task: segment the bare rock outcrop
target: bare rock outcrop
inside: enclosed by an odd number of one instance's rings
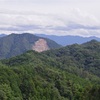
[[[38,39],[40,40],[36,41],[32,48],[34,50],[38,52],[42,52],[48,50],[49,50],[49,48],[47,44],[47,41],[44,39]]]

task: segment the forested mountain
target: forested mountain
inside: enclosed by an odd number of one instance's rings
[[[40,53],[33,51],[29,51],[19,56],[14,57],[9,59],[1,60],[0,63],[0,100],[100,100],[100,42],[98,42],[94,40],[90,41],[81,45],[75,44],[69,46],[63,47],[59,49],[51,50]]]
[[[47,50],[62,47],[55,42],[51,40],[44,38],[39,37],[32,34],[25,33],[23,34],[11,34],[0,38],[0,59],[7,58],[21,54],[29,50],[35,50],[40,52],[43,51]]]
[[[77,44],[81,44],[89,41],[94,39],[98,41],[100,41],[100,38],[94,36],[88,37],[74,36],[69,35],[65,36],[61,36],[51,35],[39,34],[35,34],[38,36],[39,36],[51,39],[52,40],[59,44],[61,44],[63,46],[69,45],[77,43]]]
[[[75,67],[77,66],[79,68],[83,68],[84,70],[88,70],[89,72],[93,72],[91,73],[98,75],[96,76],[100,76],[100,42],[99,42],[95,40],[92,40],[88,42],[81,45],[77,44],[70,45],[59,49],[57,50],[50,51],[46,52],[47,55],[51,57],[56,58],[56,59],[58,62],[62,62],[64,66],[61,67],[66,69],[66,65],[70,67],[71,66],[75,66]]]

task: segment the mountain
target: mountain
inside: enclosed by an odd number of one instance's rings
[[[93,39],[98,40],[96,41],[100,41],[100,38],[94,37],[88,37],[74,36],[69,36],[71,35],[65,36],[61,36],[51,35],[37,34],[35,35],[43,37],[48,38],[63,46],[69,45],[77,43],[77,44],[81,44],[89,41]]]
[[[6,36],[6,34],[0,34],[0,37],[2,37]]]
[[[25,52],[29,50],[35,50],[39,52],[41,52],[47,50],[62,47],[55,42],[49,39],[39,37],[32,34],[25,33],[23,34],[11,34],[4,37],[1,37],[0,40],[0,59],[7,58],[18,55]]]
[[[76,68],[80,68],[84,69],[84,70],[94,74],[98,76],[99,78],[100,76],[100,42],[99,42],[95,40],[92,40],[86,43],[80,44],[82,45],[76,44],[70,45],[56,50],[45,52],[47,56],[48,55],[50,57],[55,58],[55,60],[63,64],[62,68],[65,69],[66,69],[66,66],[70,66],[68,67],[74,66]],[[74,72],[78,70],[74,69]],[[68,70],[71,71],[73,70]]]
[[[21,55],[0,61],[0,99],[3,100],[54,100],[100,100],[100,42],[99,42],[95,40],[92,40],[88,42],[81,45],[77,44],[75,44],[57,49],[45,51],[41,53],[40,53],[33,51],[28,51],[25,53]]]

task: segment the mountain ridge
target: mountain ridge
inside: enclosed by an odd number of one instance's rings
[[[91,40],[91,41],[81,44],[77,44],[69,45],[65,47],[62,47],[62,48],[51,51],[44,52],[49,56],[55,58],[56,58],[56,59],[58,62],[61,61],[63,61],[61,62],[66,64],[63,66],[70,65],[68,66],[73,66],[73,64],[79,68],[81,67],[82,68],[85,70],[89,70],[88,71],[93,73],[94,74],[95,74],[100,77],[99,69],[100,63],[100,42],[99,42],[96,40]]]
[[[57,49],[45,51],[41,53],[32,50],[18,56],[3,60],[0,61],[0,98],[4,98],[5,97],[9,99],[10,100],[17,100],[15,99],[22,100],[50,100],[100,100],[100,51],[100,47],[95,49],[95,45],[97,48],[99,44],[100,46],[100,42],[98,42],[94,40],[93,40],[81,45],[77,44],[75,44]]]
[[[76,43],[81,44],[89,41],[93,39],[100,41],[100,38],[93,36],[88,37],[76,36],[67,35],[63,36],[50,35],[40,34],[34,34],[41,37],[43,37],[48,38],[63,46],[74,44]]]
[[[1,59],[6,58],[7,58],[18,55],[25,52],[29,50],[32,50],[34,45],[36,41],[39,41],[39,39],[43,39],[46,43],[48,47],[48,49],[52,49],[62,47],[60,45],[53,41],[49,39],[44,38],[36,36],[32,34],[26,33],[22,33],[24,34],[11,34],[0,38],[0,57]],[[41,48],[42,50],[42,47]]]
[[[77,43],[77,44],[81,44],[92,40],[94,39],[98,41],[100,41],[100,38],[95,36],[85,37],[79,36],[69,35],[61,36],[53,35],[39,34],[32,34],[42,38],[46,38],[50,39],[63,46],[69,45]],[[1,34],[0,37],[8,36],[6,34]],[[29,34],[31,34],[30,32]],[[12,32],[12,34],[13,34],[13,33]]]

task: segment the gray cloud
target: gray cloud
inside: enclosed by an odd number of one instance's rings
[[[98,36],[100,36],[100,22],[98,19],[100,18],[100,14],[98,13],[100,8],[99,3],[100,5],[100,0],[59,0],[1,0],[0,3],[0,33],[4,33],[17,32],[23,32],[42,33],[50,34],[63,35],[74,35],[89,36],[93,35]]]

